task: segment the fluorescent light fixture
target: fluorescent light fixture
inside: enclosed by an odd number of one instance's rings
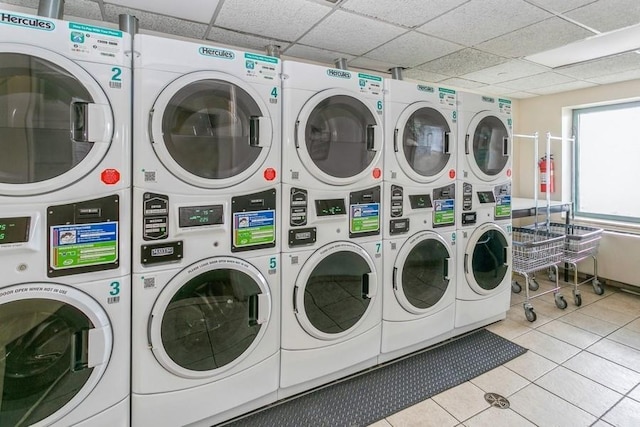
[[[523,59],[549,67],[554,68],[583,62],[606,57],[636,50],[640,48],[640,23],[609,32],[600,34],[550,50],[527,56]]]

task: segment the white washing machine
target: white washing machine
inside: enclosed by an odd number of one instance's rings
[[[458,155],[457,178],[473,183],[490,182],[500,183],[510,179],[512,174],[512,111],[511,100],[463,92],[458,92]]]
[[[501,183],[474,184],[464,181],[458,181],[458,192],[461,202],[460,226],[457,231],[458,281],[456,300],[455,334],[459,334],[505,318],[510,304],[510,290],[512,267],[512,257],[511,186],[511,180]]]
[[[121,31],[77,23],[3,11],[0,18],[0,239],[0,264],[3,268],[0,283],[1,353],[0,419],[8,425],[128,425],[129,416],[130,294],[130,210],[131,36]]]
[[[287,208],[283,210],[283,221],[293,225],[305,222],[309,211],[302,209],[287,209],[298,202],[293,199],[301,191],[306,192],[309,200],[318,200],[325,197],[315,193],[330,191],[335,193],[327,199],[346,198],[350,192],[365,191],[382,184],[383,140],[383,78],[374,75],[290,61],[283,61],[283,146],[282,159],[283,203]]]
[[[282,358],[279,397],[284,398],[360,371],[376,364],[380,348],[380,327],[382,311],[380,278],[382,269],[381,241],[364,242],[336,241],[314,249],[296,251],[282,254]]]
[[[141,124],[134,129],[133,254],[133,294],[132,421],[135,426],[211,425],[277,400],[280,361],[279,224],[280,116],[280,62],[278,58],[185,41],[141,35],[134,38],[135,62],[134,119]],[[174,410],[177,401],[182,410]]]

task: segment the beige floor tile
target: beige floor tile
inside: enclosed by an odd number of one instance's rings
[[[504,364],[503,366],[511,370],[530,381],[533,381],[558,366],[557,364],[529,350],[528,352]]]
[[[538,354],[559,364],[565,361],[579,353],[580,349],[543,333],[533,330],[514,339],[512,341]]]
[[[640,425],[640,402],[627,398],[625,398],[608,412],[603,418],[603,420],[617,427],[636,427]]]
[[[530,381],[503,366],[500,366],[471,380],[473,384],[482,389],[485,393],[492,392],[507,397],[528,385]]]
[[[597,319],[601,319],[618,326],[623,326],[635,319],[637,316],[621,312],[612,307],[617,306],[614,304],[605,304],[606,301],[614,296],[609,297],[584,307],[580,308],[579,312]]]
[[[550,392],[597,417],[601,416],[611,407],[622,398],[622,395],[604,386],[563,367],[558,367],[537,380],[535,383]]]
[[[604,337],[619,328],[619,326],[601,319],[597,319],[591,316],[588,316],[582,313],[583,307],[580,310],[569,313],[558,320]]]
[[[485,392],[476,386],[469,382],[465,383],[450,389],[433,397],[433,400],[458,420],[463,421],[489,407],[489,404],[485,401],[484,396]]]
[[[640,312],[637,310],[640,305],[640,295],[636,295],[626,292],[618,292],[606,298],[604,298],[600,301],[598,303],[618,312],[627,314],[635,318],[640,317]]]
[[[633,371],[613,362],[588,352],[584,351],[565,362],[563,366],[581,375],[623,394],[628,392],[640,383],[640,373]]]
[[[511,404],[510,408],[530,421],[539,426],[552,427],[570,427],[589,426],[597,419],[592,415],[534,384],[532,384],[515,394],[509,399]]]
[[[520,323],[514,321],[507,318],[488,326],[486,329],[506,339],[510,340],[531,330],[531,328]]]
[[[538,331],[554,337],[572,345],[583,349],[593,344],[602,338],[598,335],[587,331],[559,320],[555,320],[537,328]]]
[[[607,339],[603,339],[587,349],[591,353],[592,353],[628,368],[640,373],[640,370],[640,351]]]
[[[387,421],[394,427],[454,427],[460,422],[431,399],[424,401],[403,410],[397,413],[387,417]]]
[[[534,310],[538,316],[543,315],[546,317],[553,319],[557,319],[563,316],[572,311],[576,310],[576,307],[570,305],[570,301],[565,294],[565,300],[567,303],[567,307],[563,309],[558,308],[555,303],[551,295],[549,301],[541,299],[537,299],[532,301],[532,303]]]
[[[640,319],[636,319],[636,320],[624,326],[625,329],[628,329],[632,331],[640,333]]]
[[[383,419],[375,423],[369,425],[368,427],[393,427],[390,423]]]
[[[529,322],[525,317],[524,310],[522,305],[518,305],[516,306],[512,306],[508,311],[506,317],[511,320],[524,326],[531,328],[536,328],[555,319],[548,317],[541,313],[540,314],[536,313],[537,315],[537,320],[534,322]]]
[[[512,292],[511,295],[511,300],[510,305],[520,305],[524,302],[525,298],[525,294],[523,291],[517,294]],[[523,283],[520,280],[519,283]]]
[[[640,351],[640,333],[624,328],[622,328],[607,336],[607,339],[609,339],[636,349]]]
[[[639,402],[640,402],[640,385],[638,386],[628,394],[628,398],[629,397]]]
[[[492,407],[464,422],[465,427],[535,427],[535,425],[524,418],[520,415],[510,409],[503,410]]]

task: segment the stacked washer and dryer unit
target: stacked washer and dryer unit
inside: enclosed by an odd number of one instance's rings
[[[469,93],[459,93],[459,122],[457,188],[460,215],[457,227],[458,265],[458,279],[455,326],[457,335],[505,318],[510,304],[510,288],[512,267],[511,234],[512,225],[511,210],[512,122],[510,100]]]
[[[280,256],[279,230],[280,118],[280,59],[192,42],[136,34],[134,41],[135,56],[133,194],[132,424],[138,426],[212,425],[277,400],[280,372]]]
[[[383,144],[383,78],[374,75],[290,61],[283,61],[283,95],[282,234],[282,355],[279,398],[286,397],[345,376],[376,364],[380,348],[382,304],[382,268],[381,211]]]
[[[15,426],[36,425],[120,426],[129,424],[130,356],[130,208],[131,36],[121,31],[8,11],[0,11],[0,263],[2,270],[0,285],[0,424]]]
[[[450,89],[398,80],[385,80],[385,136],[384,231],[384,289],[382,339],[380,361],[384,362],[405,354],[421,349],[451,337],[454,327],[456,287],[456,119],[456,92]]]

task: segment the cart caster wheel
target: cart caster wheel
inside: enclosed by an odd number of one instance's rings
[[[597,279],[594,279],[592,283],[593,288],[595,293],[598,295],[603,295],[604,293],[604,289],[601,284]]]
[[[580,307],[582,304],[582,299],[580,294],[576,294],[575,296],[574,294],[574,301],[576,306]]]
[[[566,309],[568,305],[565,299],[562,295],[556,295],[555,298],[555,302],[557,307],[561,309]]]
[[[550,270],[548,274],[548,279],[551,281],[555,282],[556,280],[556,276],[555,271],[551,270]]]
[[[529,290],[533,291],[537,291],[539,288],[539,284],[534,277],[529,282]]]
[[[537,316],[533,309],[534,308],[525,308],[525,315],[526,319],[530,322],[535,322],[537,318]]]
[[[521,292],[522,290],[522,288],[520,284],[516,281],[512,281],[511,288],[513,293],[517,294]]]

